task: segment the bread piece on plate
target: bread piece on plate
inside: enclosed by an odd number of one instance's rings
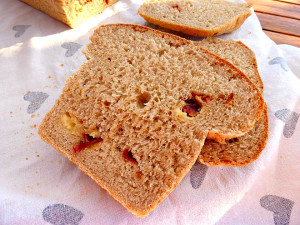
[[[226,144],[220,144],[211,140],[206,140],[198,159],[199,162],[209,166],[243,166],[248,164],[257,159],[265,147],[268,139],[268,121],[267,106],[265,105],[264,113],[260,119],[256,123],[253,129],[243,136],[238,138],[234,138],[227,141]],[[246,46],[241,41],[228,40],[224,40],[216,38],[209,38],[202,41],[194,42],[197,45],[217,55],[231,63],[247,75],[252,82],[263,92],[263,84],[258,72],[255,54]]]
[[[249,131],[261,115],[263,108],[263,99],[258,89],[251,83],[247,77],[229,63],[195,45],[190,41],[145,27],[134,25],[115,24],[102,26],[95,30],[84,52],[88,61],[81,66],[77,72],[68,78],[62,93],[52,109],[48,112],[39,128],[41,138],[71,160],[133,214],[140,217],[146,216],[171,192],[190,169],[197,159],[205,139],[212,131],[215,136],[237,136]],[[218,96],[224,94],[224,99]]]
[[[89,18],[101,12],[108,7],[119,0],[20,0],[25,3],[26,3],[39,10],[64,23],[73,28],[85,21]]]
[[[231,32],[239,28],[251,14],[250,9],[251,5],[246,3],[239,3],[222,0],[146,0],[140,7],[138,11],[143,18],[149,22],[166,28],[194,36],[205,37],[213,36]]]

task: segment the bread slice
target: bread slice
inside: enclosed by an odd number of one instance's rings
[[[225,144],[220,144],[212,140],[206,140],[204,145],[198,158],[198,162],[199,162],[208,166],[236,166],[240,167],[251,163],[257,159],[260,155],[265,147],[268,139],[268,120],[267,107],[265,107],[264,112],[262,116],[255,125],[253,129],[243,136],[241,137],[231,139]]]
[[[113,196],[118,201],[136,216],[142,217],[149,214],[176,186],[194,164],[199,155],[205,139],[211,133],[223,136],[241,135],[251,129],[255,122],[261,115],[263,108],[263,99],[258,89],[238,70],[227,62],[184,39],[137,25],[117,24],[102,26],[95,30],[90,43],[84,52],[88,60],[75,74],[69,77],[61,95],[52,109],[48,112],[39,128],[40,137],[67,157]],[[221,99],[219,95],[226,96]]]
[[[201,151],[198,161],[208,166],[243,166],[248,164],[257,159],[265,147],[268,139],[268,119],[267,106],[265,106],[264,112],[259,121],[255,124],[254,128],[242,137],[231,139],[225,144],[220,144],[211,140],[206,140],[204,146]],[[222,58],[228,61],[238,68],[249,77],[252,82],[263,92],[263,83],[258,72],[255,54],[246,46],[241,41],[228,40],[224,40],[216,38],[208,38],[199,42],[193,42],[197,45],[218,55]]]
[[[252,13],[249,9],[252,5],[245,3],[237,3],[224,0],[146,0],[138,11],[143,18],[149,22],[166,28],[194,36],[205,37],[224,34],[225,33],[229,33],[239,28]]]
[[[85,21],[89,18],[101,12],[108,7],[119,0],[54,0],[56,1],[50,0],[20,0],[25,3],[26,3],[39,10],[64,23],[73,28]]]
[[[239,41],[229,40],[225,40],[218,38],[207,38],[201,41],[195,41],[194,44],[203,48],[217,55],[231,63],[236,67],[242,71],[258,88],[263,93],[263,83],[259,74],[257,64],[256,57],[253,51],[246,46],[246,45]]]

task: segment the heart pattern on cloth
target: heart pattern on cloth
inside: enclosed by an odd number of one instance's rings
[[[30,114],[34,113],[35,111],[39,109],[44,102],[49,96],[47,93],[39,92],[29,92],[25,94],[23,98],[25,101],[29,101],[30,103],[27,109],[27,113]]]
[[[15,31],[17,31],[15,34],[15,38],[17,38],[23,35],[25,32],[31,25],[16,25],[11,28]]]
[[[66,57],[70,57],[74,55],[82,46],[83,45],[73,42],[66,42],[62,44],[61,47],[67,49],[67,50],[65,54]]]
[[[190,182],[192,186],[194,189],[198,189],[201,185],[203,182],[207,172],[208,168],[206,165],[196,162],[191,169],[190,180]]]
[[[274,195],[264,195],[260,200],[260,205],[264,208],[272,212],[273,212],[274,221],[275,225],[288,225],[289,223],[290,217],[294,203],[294,202],[288,199]]]
[[[55,205],[50,205],[45,208],[42,213],[43,218],[45,221],[50,223],[54,225],[78,225],[84,215],[82,212],[70,206],[62,204],[53,204]]]
[[[289,67],[284,58],[280,57],[276,57],[274,58],[271,60],[270,60],[268,64],[270,65],[279,64],[280,64],[281,68],[286,71],[290,70],[289,69]]]
[[[291,138],[294,133],[297,123],[298,120],[300,116],[300,114],[293,112],[288,109],[283,109],[276,111],[275,114],[276,117],[286,123],[285,124],[283,131],[283,135],[287,138]]]

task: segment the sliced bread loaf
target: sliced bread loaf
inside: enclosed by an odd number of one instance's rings
[[[261,115],[263,107],[263,99],[258,89],[238,70],[230,64],[214,55],[198,47],[188,40],[140,26],[116,24],[103,26],[95,30],[85,51],[88,61],[82,65],[76,73],[68,78],[62,93],[54,106],[46,116],[39,128],[41,138],[71,160],[123,205],[136,216],[142,217],[149,214],[176,186],[189,170],[198,157],[206,137],[241,135],[251,129],[255,122]]]
[[[64,23],[68,25],[73,28],[85,21],[89,18],[101,12],[108,7],[119,0],[53,0],[20,0],[25,3],[26,3],[39,10]]]
[[[201,151],[198,161],[209,166],[244,166],[256,160],[264,149],[268,139],[268,121],[267,106],[265,106],[264,112],[259,121],[257,121],[253,129],[243,136],[238,138],[234,138],[227,141],[226,144],[220,144],[211,140],[206,140],[204,146]],[[228,61],[238,68],[249,77],[252,82],[263,92],[263,83],[258,72],[255,54],[246,46],[241,41],[225,40],[214,38],[208,38],[199,42],[193,42],[197,45],[218,55],[222,58]]]
[[[249,9],[251,5],[244,3],[237,3],[224,0],[146,0],[140,8],[138,12],[143,18],[149,22],[172,30],[179,31],[183,33],[195,36],[206,37],[223,34],[224,33],[229,33],[239,28],[252,13]]]

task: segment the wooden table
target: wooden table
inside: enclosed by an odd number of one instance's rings
[[[252,3],[255,11],[261,23],[263,29],[266,34],[273,40],[278,44],[288,44],[300,47],[300,0],[247,0],[247,2]]]

